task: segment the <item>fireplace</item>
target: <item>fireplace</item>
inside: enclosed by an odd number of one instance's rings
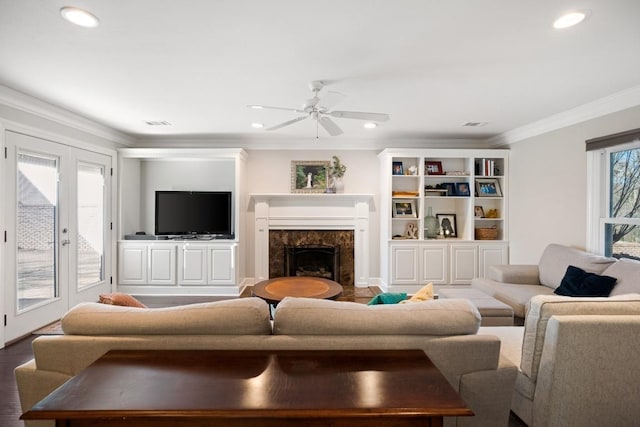
[[[315,245],[334,245],[340,248],[339,282],[343,287],[350,286],[367,287],[370,283],[369,261],[370,255],[370,213],[374,208],[372,204],[373,194],[308,194],[264,193],[251,195],[255,214],[254,231],[255,282],[284,275],[284,246]],[[322,232],[330,235],[321,236]]]
[[[344,286],[354,286],[354,232],[350,230],[269,230],[269,278],[273,278],[285,276],[310,276],[327,278],[335,281]]]
[[[340,247],[332,245],[301,245],[297,246],[285,246],[284,276],[307,276],[316,277],[339,281],[340,263]]]

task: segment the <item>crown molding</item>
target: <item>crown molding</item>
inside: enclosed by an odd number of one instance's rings
[[[299,139],[295,138],[283,139],[220,138],[206,136],[196,137],[166,136],[157,136],[153,137],[138,138],[137,147],[170,147],[193,148],[203,147],[216,148],[242,148],[248,150],[291,150],[294,146],[296,151],[313,150],[338,150],[342,151],[359,150],[378,150],[390,148],[487,148],[484,140],[456,139],[421,139],[417,138],[395,139],[361,139],[344,137],[340,138],[325,137],[318,139]]]
[[[489,147],[501,147],[515,143],[533,137],[593,119],[640,105],[640,86],[635,86],[563,112],[548,117],[540,120],[503,133],[487,140]]]
[[[132,146],[136,144],[136,139],[132,137],[67,110],[5,86],[0,85],[0,103],[17,110],[34,115],[41,118],[52,121],[70,128],[96,136],[124,146]]]

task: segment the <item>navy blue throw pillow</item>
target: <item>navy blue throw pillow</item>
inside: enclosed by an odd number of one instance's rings
[[[577,297],[608,297],[616,283],[617,279],[613,277],[594,274],[585,271],[575,266],[568,266],[568,267],[559,287],[553,292],[558,295]]]

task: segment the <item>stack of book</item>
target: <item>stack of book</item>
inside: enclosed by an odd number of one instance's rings
[[[478,162],[476,162],[476,176],[496,176],[495,161],[490,159],[482,159]]]

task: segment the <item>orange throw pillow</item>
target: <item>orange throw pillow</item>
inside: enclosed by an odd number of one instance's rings
[[[113,293],[109,294],[100,294],[99,299],[99,303],[114,305],[135,307],[144,308],[148,307],[142,303],[132,296],[128,294],[124,293]]]

